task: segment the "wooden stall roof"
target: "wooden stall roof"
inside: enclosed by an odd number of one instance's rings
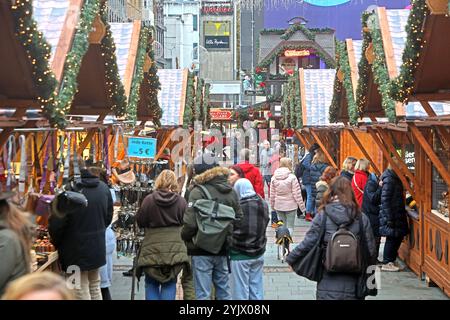
[[[183,118],[185,106],[185,101],[187,81],[188,69],[159,69],[157,74],[158,74],[161,85],[161,89],[158,93],[158,102],[163,112],[161,120],[161,126],[166,127],[177,127],[183,125]]]
[[[15,127],[26,124],[27,117],[34,118],[40,118],[41,105],[38,100],[39,96],[39,92],[36,80],[34,80],[32,62],[27,53],[25,48],[16,34],[12,6],[11,1],[0,1],[0,68],[2,75],[0,78],[0,108],[7,108],[1,110],[0,121],[2,128],[12,125]]]
[[[134,75],[137,53],[139,45],[139,39],[141,28],[141,20],[135,20],[134,22],[124,23],[110,23],[113,38],[116,45],[116,50],[115,50],[120,76],[124,86],[126,96],[129,97],[130,95],[131,86]]]
[[[334,79],[336,71],[335,69],[299,69],[300,87],[300,93],[302,110],[303,126],[314,127],[325,126],[329,125],[329,108],[333,95],[333,91]]]

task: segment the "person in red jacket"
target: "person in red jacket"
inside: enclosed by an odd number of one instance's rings
[[[249,180],[252,184],[256,193],[264,199],[265,197],[264,190],[264,186],[262,176],[259,169],[253,165],[249,163],[250,155],[250,149],[242,149],[240,153],[240,159],[243,159],[244,161],[236,165],[242,169],[243,173],[244,171],[245,178]]]
[[[363,196],[365,187],[368,179],[369,174],[368,170],[370,163],[367,159],[362,159],[358,160],[355,166],[355,172],[351,183],[355,196],[357,202],[360,208],[362,207]]]

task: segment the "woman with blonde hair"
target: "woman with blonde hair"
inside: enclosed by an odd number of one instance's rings
[[[304,211],[306,210],[303,198],[302,197],[300,184],[292,171],[292,160],[288,158],[280,158],[280,167],[275,171],[271,181],[270,204],[272,209],[276,211],[280,219],[284,222],[286,226],[292,234],[294,226],[295,218],[297,211],[297,207]]]
[[[351,184],[355,195],[356,200],[360,208],[362,207],[363,197],[364,193],[364,189],[366,185],[368,179],[370,162],[366,159],[362,159],[358,160],[355,166],[355,173],[352,179],[352,180]]]
[[[352,181],[354,173],[355,167],[357,160],[357,159],[351,156],[349,156],[344,160],[341,171],[340,176],[342,176],[346,178],[350,181]]]
[[[187,207],[186,200],[177,193],[179,188],[176,177],[174,172],[169,170],[163,170],[157,178],[155,182],[155,191],[145,198],[136,216],[138,226],[145,229],[145,235],[138,261],[139,273],[144,271],[145,277],[145,294],[147,300],[175,300],[176,294],[176,284],[179,273],[184,269],[188,268],[189,261],[186,246],[181,237],[184,213]]]
[[[74,300],[74,297],[72,293],[68,288],[63,278],[52,272],[45,271],[45,272],[34,273],[26,275],[15,280],[9,284],[1,300]]]
[[[317,188],[316,186],[320,179],[324,171],[328,166],[325,159],[325,155],[322,150],[318,149],[313,158],[311,167],[310,172],[312,188],[312,196],[314,207],[313,211],[306,215],[305,220],[307,221],[311,221],[316,212],[317,208],[315,207],[317,192]]]
[[[29,253],[32,245],[32,227],[27,215],[7,200],[14,196],[14,192],[0,192],[0,280],[0,296],[2,295],[8,283],[30,272],[30,257]]]

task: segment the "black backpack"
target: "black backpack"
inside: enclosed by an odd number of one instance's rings
[[[328,243],[326,251],[326,255],[324,265],[325,269],[329,272],[336,273],[361,273],[362,268],[361,247],[360,237],[361,237],[363,231],[362,221],[362,217],[358,217],[360,238],[358,237],[349,230],[349,227],[354,223],[354,219],[347,224],[338,225],[338,230],[333,234]],[[327,216],[336,224],[328,214]]]

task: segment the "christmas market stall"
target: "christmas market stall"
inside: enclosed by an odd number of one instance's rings
[[[450,297],[450,278],[449,253],[450,229],[448,204],[450,180],[450,136],[448,128],[450,127],[450,62],[445,57],[450,57],[450,41],[443,41],[442,36],[450,33],[449,1],[414,0],[404,36],[406,44],[402,56],[397,58],[398,72],[391,84],[390,92],[393,99],[407,105],[407,113],[406,122],[415,146],[415,161],[417,185],[415,188],[417,196],[417,205],[421,224],[415,234],[411,233],[410,246],[402,246],[402,254],[407,260],[416,246],[420,251],[419,270],[429,284],[437,284]]]

